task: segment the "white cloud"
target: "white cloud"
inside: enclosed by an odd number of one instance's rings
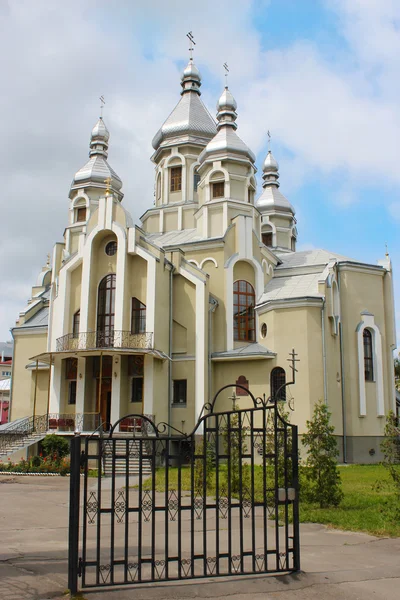
[[[400,39],[395,24],[400,12],[398,0],[331,0],[326,3],[336,14],[348,48],[341,48],[336,61],[328,61],[315,45],[300,38],[286,49],[261,52],[261,35],[253,25],[253,3],[249,0],[231,0],[222,18],[215,18],[215,2],[208,0],[188,6],[187,0],[137,2],[90,0],[50,3],[46,0],[0,1],[0,64],[5,92],[0,97],[3,142],[1,146],[3,217],[0,223],[0,235],[3,257],[0,338],[8,337],[7,329],[12,326],[53,243],[61,240],[67,219],[69,185],[74,174],[86,161],[90,130],[98,115],[98,96],[106,94],[105,120],[111,132],[109,162],[123,180],[124,202],[135,220],[153,203],[153,166],[150,161],[152,137],[180,97],[178,62],[187,56],[186,30],[195,29],[197,62],[203,73],[203,98],[214,115],[215,102],[223,85],[222,64],[226,59],[231,66],[230,86],[238,102],[239,133],[255,152],[265,151],[266,129],[272,130],[274,147],[282,149],[281,169],[283,193],[290,193],[307,182],[311,175],[339,181],[337,201],[357,202],[357,192],[349,196],[342,183],[350,181],[354,189],[373,172],[384,185],[400,186],[400,173],[397,162],[400,133],[399,93]],[[398,201],[393,197],[389,211],[394,211]]]

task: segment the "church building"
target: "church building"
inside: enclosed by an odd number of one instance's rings
[[[395,405],[395,396],[392,352],[396,345],[391,264],[388,255],[377,264],[366,264],[324,249],[297,251],[298,236],[295,209],[280,190],[279,165],[270,150],[262,165],[262,189],[257,189],[255,156],[240,136],[236,101],[227,86],[218,100],[215,120],[201,101],[201,75],[192,58],[182,73],[180,100],[153,138],[154,200],[136,226],[125,207],[122,180],[108,163],[110,135],[102,116],[91,131],[89,160],[75,175],[71,184],[63,243],[55,243],[51,257],[32,289],[32,296],[13,329],[14,351],[10,420],[47,414],[49,431],[66,435],[76,431],[91,433],[101,424],[114,423],[126,414],[144,415],[189,434],[207,403],[224,384],[242,385],[223,392],[222,405],[231,408],[235,391],[239,407],[251,403],[244,387],[256,395],[282,399],[292,411],[291,420],[303,434],[316,402],[322,399],[329,406],[342,460],[350,462],[374,462],[380,459],[379,445],[384,432],[385,416]],[[295,385],[281,387],[292,379],[289,356],[293,348],[297,356]]]

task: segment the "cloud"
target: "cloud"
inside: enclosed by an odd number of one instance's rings
[[[384,188],[387,181],[399,196],[391,198],[391,214],[400,200],[400,171],[397,164],[400,117],[398,105],[400,42],[396,27],[400,10],[398,0],[326,0],[325,5],[335,16],[339,34],[346,41],[334,57],[327,57],[312,40],[302,40],[302,34],[285,48],[262,50],[263,35],[253,21],[255,3],[248,0],[231,0],[222,20],[215,17],[215,2],[192,3],[188,11],[186,0],[136,2],[95,0],[71,0],[66,3],[50,3],[46,0],[0,1],[0,67],[7,91],[0,96],[3,142],[0,149],[3,206],[0,233],[2,255],[7,257],[2,270],[3,293],[0,303],[0,339],[8,337],[7,332],[29,295],[31,286],[54,242],[61,240],[67,223],[69,187],[74,173],[86,162],[90,131],[98,115],[99,95],[106,95],[105,120],[111,132],[109,162],[123,180],[124,203],[135,220],[153,203],[154,167],[150,161],[152,137],[179,99],[181,67],[188,53],[185,32],[195,27],[197,62],[203,74],[203,98],[212,113],[223,86],[222,64],[226,59],[231,66],[229,84],[238,102],[238,133],[256,153],[266,152],[266,129],[273,132],[273,148],[279,148],[283,191],[292,193],[317,177],[331,185],[339,181],[337,201],[358,202],[357,186],[374,174]],[[346,182],[350,181],[355,193],[346,191]],[[268,1],[260,7],[268,14]]]

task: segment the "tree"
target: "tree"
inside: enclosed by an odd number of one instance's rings
[[[336,441],[334,435],[334,427],[329,423],[331,414],[325,404],[320,400],[314,407],[312,420],[307,422],[307,431],[303,436],[302,441],[307,450],[307,458],[305,472],[305,476],[307,483],[306,496],[309,501],[319,503],[320,508],[331,506],[338,506],[343,498],[343,493],[341,487],[341,481],[337,466],[337,458],[339,454]]]
[[[55,434],[50,434],[45,436],[41,443],[42,448],[45,455],[48,456],[55,457],[56,459],[60,459],[69,454],[70,449],[70,445],[68,441],[64,438]]]
[[[397,418],[393,411],[389,411],[386,421],[384,434],[385,436],[381,444],[381,450],[384,456],[383,465],[388,469],[394,485],[398,503],[400,504],[400,429]]]
[[[223,442],[225,454],[229,455],[230,463],[230,488],[231,494],[237,495],[240,490],[240,485],[242,485],[242,492],[248,485],[249,481],[249,477],[247,465],[243,464],[242,457],[247,453],[247,446],[245,441],[248,429],[245,425],[239,428],[239,420],[238,407],[234,402],[233,407],[233,412],[230,418],[230,427],[226,426],[223,431]],[[227,484],[228,482],[228,473],[227,475]]]

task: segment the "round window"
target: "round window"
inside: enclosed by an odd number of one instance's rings
[[[264,338],[267,336],[267,327],[266,323],[262,323],[261,328],[261,337]]]
[[[105,248],[105,252],[108,256],[112,256],[116,254],[117,250],[117,242],[113,241],[108,243],[107,244]]]

